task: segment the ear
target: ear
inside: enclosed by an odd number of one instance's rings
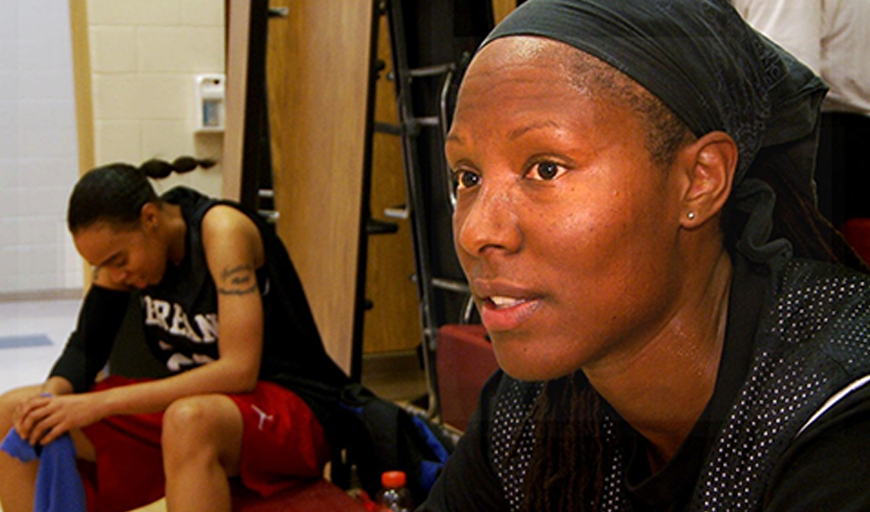
[[[140,224],[143,230],[149,231],[153,231],[158,228],[159,218],[159,207],[156,203],[148,201],[140,208]]]
[[[721,211],[730,194],[738,159],[737,145],[729,135],[719,130],[707,134],[681,149],[678,155],[678,159],[685,174],[685,188],[683,192],[681,214],[681,225],[685,228],[692,229],[702,225]]]

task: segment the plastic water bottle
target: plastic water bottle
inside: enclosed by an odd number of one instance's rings
[[[376,502],[382,511],[397,512],[412,512],[414,508],[410,491],[405,487],[406,483],[406,474],[402,471],[388,471],[383,473],[381,478],[382,488],[378,492],[376,496]]]

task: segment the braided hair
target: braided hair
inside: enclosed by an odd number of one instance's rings
[[[138,223],[142,206],[150,202],[161,203],[148,178],[159,179],[165,178],[174,172],[181,173],[190,172],[198,167],[209,168],[216,163],[212,160],[202,160],[187,156],[182,156],[170,162],[157,159],[148,160],[138,167],[125,163],[114,163],[94,168],[83,176],[74,187],[68,204],[67,219],[68,228],[72,234],[89,227],[98,222],[107,222],[115,225],[128,227]]]

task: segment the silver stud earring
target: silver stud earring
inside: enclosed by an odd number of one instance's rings
[[[687,218],[690,220],[694,220],[695,218],[695,214],[693,211],[689,211],[687,214]]]

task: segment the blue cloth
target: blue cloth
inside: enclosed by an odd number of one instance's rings
[[[67,433],[48,445],[35,447],[21,437],[13,427],[0,445],[0,449],[24,462],[40,459],[35,488],[34,512],[86,512],[86,501],[84,489],[76,464],[75,449],[71,438]]]

